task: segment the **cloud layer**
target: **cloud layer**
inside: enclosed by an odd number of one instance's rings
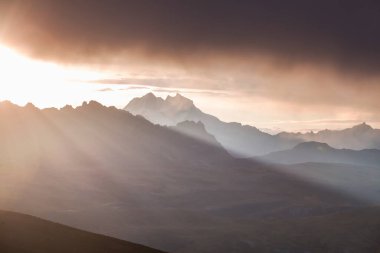
[[[86,0],[72,0],[68,1],[48,0],[11,1],[3,0],[0,4],[0,40],[36,58],[71,64],[95,64],[125,71],[134,71],[140,74],[122,77],[117,80],[145,80],[143,84],[155,79],[153,84],[165,87],[189,87],[207,89],[226,89],[239,91],[299,105],[348,107],[376,114],[376,108],[380,107],[378,96],[380,89],[380,1],[340,1],[336,0],[322,1],[296,0],[292,1],[226,0],[179,1],[171,0],[110,0],[106,1]]]
[[[3,7],[3,27],[3,38],[38,56],[55,58],[61,60],[74,61],[83,58],[92,58],[106,56],[116,57],[115,53],[130,52],[145,53],[145,56],[175,58],[185,58],[195,54],[205,53],[247,56],[263,55],[272,57],[287,63],[298,62],[329,62],[340,68],[362,71],[378,71],[380,66],[380,5],[378,1],[242,1],[210,0],[200,1],[140,0],[132,1],[112,0],[108,1],[80,0],[63,1],[51,0],[32,0],[28,1],[3,1],[9,8]]]

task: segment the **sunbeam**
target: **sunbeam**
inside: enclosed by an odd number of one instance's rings
[[[91,88],[81,83],[101,78],[105,75],[99,72],[67,67],[47,62],[34,60],[26,57],[4,46],[0,46],[0,100],[9,100],[18,104],[24,104],[31,102],[43,107],[49,106],[64,105],[69,101],[74,101],[83,99],[91,90]]]

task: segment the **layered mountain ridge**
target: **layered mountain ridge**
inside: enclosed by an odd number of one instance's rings
[[[213,140],[201,123],[187,122],[178,124],[177,129],[153,124],[144,118],[113,107],[106,107],[96,102],[88,102],[76,108],[69,106],[60,109],[50,108],[41,110],[30,104],[22,107],[7,103],[0,103],[0,201],[1,209],[24,213],[77,228],[118,238],[169,252],[187,253],[194,252],[248,252],[321,252],[332,251],[348,247],[358,252],[371,250],[376,245],[377,209],[366,210],[370,206],[380,203],[379,186],[380,170],[352,167],[335,168],[336,174],[326,173],[329,181],[336,180],[328,187],[314,175],[304,178],[299,175],[291,175],[288,171],[294,172],[293,165],[288,167],[270,165],[247,159],[236,159],[214,142],[205,142],[183,132],[190,130]],[[349,168],[351,177],[341,177]],[[310,170],[306,168],[296,169],[301,173]],[[279,237],[273,237],[273,231],[278,231]],[[355,231],[346,235],[346,230]],[[331,170],[328,164],[327,172]]]
[[[205,113],[196,107],[192,101],[178,94],[173,97],[168,96],[165,100],[156,96],[152,93],[150,93],[140,98],[134,98],[124,109],[135,115],[140,115],[154,123],[162,125],[170,125],[174,126],[180,122],[187,121],[202,122],[209,133],[213,135],[222,146],[232,154],[238,157],[248,157],[259,154],[264,154],[276,150],[281,150],[289,146],[284,143],[275,137],[261,131],[254,127],[234,122],[228,123],[221,121],[216,117]],[[176,100],[176,103],[171,102]]]
[[[364,122],[362,124],[356,125],[351,128],[340,130],[322,130],[315,133],[314,132],[306,133],[289,133],[283,132],[278,134],[279,137],[290,140],[307,141],[315,141],[317,142],[328,143],[331,147],[343,149],[342,148],[358,150],[365,149],[380,149],[380,129],[374,129],[369,125]]]
[[[255,157],[259,160],[280,163],[291,164],[312,162],[315,163],[337,163],[364,166],[380,167],[380,150],[376,149],[351,150],[349,149],[337,149],[333,148],[327,144],[312,141],[298,144],[292,149],[288,150],[274,152],[260,157]]]
[[[328,144],[335,148],[344,148],[357,150],[364,149],[380,149],[380,129],[375,129],[364,123],[348,129],[340,130],[325,130],[314,133],[291,133],[283,132],[275,135],[271,135],[261,131],[255,127],[233,122],[230,123],[224,122],[213,116],[203,112],[195,106],[192,101],[178,94],[173,97],[168,96],[165,100],[156,96],[152,93],[150,93],[140,98],[134,98],[124,109],[135,115],[140,115],[154,123],[164,125],[175,125],[183,121],[192,121],[196,122],[200,121],[205,125],[205,129],[217,139],[226,150],[236,157],[249,157],[268,154],[269,153],[293,148],[296,145],[303,142],[314,141]]]

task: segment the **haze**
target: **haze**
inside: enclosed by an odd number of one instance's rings
[[[17,253],[99,253],[112,252],[193,253],[310,252],[363,253],[380,251],[380,1],[331,0],[327,1],[222,0],[0,0],[0,252]]]

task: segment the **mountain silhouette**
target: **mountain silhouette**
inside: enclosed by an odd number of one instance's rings
[[[297,145],[292,149],[283,151],[274,152],[258,158],[259,159],[272,162],[289,164],[300,163],[312,162],[321,163],[337,163],[357,165],[368,166],[380,167],[380,150],[374,149],[366,149],[358,151],[357,150],[341,149],[335,149],[325,143],[313,142],[307,142],[301,143]]]
[[[159,97],[156,97],[153,93],[149,93],[144,96],[140,98],[136,98],[132,99],[124,109],[136,115],[140,115],[144,116],[148,120],[157,124],[164,125],[173,126],[180,122],[188,120],[193,121],[201,115],[203,114],[193,103],[190,99],[186,98],[179,94],[177,94],[174,96],[168,96],[165,100]]]
[[[152,93],[150,93],[140,98],[134,98],[124,109],[135,115],[140,115],[152,122],[157,124],[173,126],[183,121],[192,121],[196,122],[201,121],[204,125],[206,130],[220,142],[225,149],[235,156],[240,157],[248,157],[265,154],[274,151],[285,149],[294,146],[294,142],[290,140],[284,140],[263,132],[254,127],[234,122],[229,123],[221,121],[216,117],[205,113],[198,109],[190,99],[186,98],[179,94],[172,97],[168,96],[165,100],[156,96]]]
[[[214,142],[205,142],[185,133],[188,128],[212,140],[212,136],[205,132],[201,123],[187,122],[178,125],[182,132],[177,129],[153,124],[144,118],[113,107],[107,107],[92,101],[77,107],[66,106],[60,109],[50,108],[40,110],[32,105],[21,107],[8,102],[0,103],[0,204],[2,209],[24,213],[77,228],[137,243],[169,252],[243,252],[316,252],[337,251],[344,245],[359,252],[374,246],[378,237],[373,232],[378,225],[376,210],[366,211],[370,206],[380,203],[379,195],[380,185],[376,180],[380,175],[380,170],[372,170],[370,174],[360,173],[361,177],[353,176],[336,190],[332,184],[326,187],[320,182],[283,172],[289,167],[271,165],[248,159],[236,159]],[[342,174],[328,176],[341,182]],[[273,236],[273,231],[277,231],[279,237]],[[348,230],[354,233],[342,234]],[[299,239],[306,243],[298,243]],[[371,196],[370,202],[366,197]]]
[[[380,149],[380,129],[375,129],[365,123],[363,123],[350,128],[339,130],[325,130],[319,131],[315,133],[311,132],[302,134],[303,133],[288,133],[284,132],[277,134],[278,137],[290,140],[307,141],[314,141],[319,142],[326,143],[335,148],[342,148],[359,150],[364,149]]]
[[[269,134],[261,131],[255,127],[234,122],[227,123],[220,120],[216,117],[203,112],[195,106],[191,100],[178,94],[173,97],[169,96],[165,99],[156,96],[152,93],[150,93],[140,98],[134,98],[124,109],[135,115],[140,115],[152,122],[157,124],[173,126],[183,121],[187,121],[202,122],[207,132],[214,136],[229,153],[237,157],[249,157],[263,155],[273,152],[289,149],[300,143],[311,141],[326,143],[335,148],[343,148],[359,150],[362,149],[380,149],[380,129],[375,129],[364,123],[348,129],[340,130],[325,130],[314,133],[290,133],[284,132],[274,135]]]

